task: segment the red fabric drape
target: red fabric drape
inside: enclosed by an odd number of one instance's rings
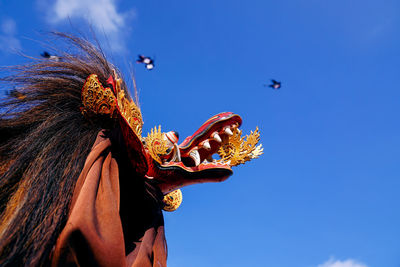
[[[52,255],[52,266],[123,266],[141,267],[154,266],[161,267],[166,266],[167,251],[163,225],[148,229],[142,238],[137,242],[134,250],[125,256],[124,238],[121,220],[119,213],[120,203],[120,195],[118,165],[110,151],[111,141],[106,138],[100,132],[86,161],[84,167],[75,187],[68,220],[58,239]]]

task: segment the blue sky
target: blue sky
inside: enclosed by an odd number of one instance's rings
[[[400,193],[400,138],[399,109],[400,93],[400,2],[393,0],[280,0],[217,1],[149,0],[144,1],[86,0],[61,0],[9,1],[1,0],[0,5],[0,65],[10,65],[25,61],[15,51],[37,56],[43,51],[38,40],[44,41],[43,32],[54,30],[73,32],[88,32],[87,23],[91,24],[111,59],[127,74],[133,66],[140,93],[140,100],[145,123],[144,133],[160,123],[164,131],[177,130],[183,139],[194,132],[206,119],[219,112],[230,111],[240,114],[244,122],[241,129],[247,133],[259,126],[265,153],[259,159],[235,168],[235,174],[224,183],[195,185],[183,189],[184,201],[179,210],[165,215],[169,257],[168,262],[171,267],[191,266],[364,267],[400,267]],[[133,62],[139,53],[155,57],[155,70],[148,71]],[[282,89],[277,92],[263,86],[271,79],[282,80]]]

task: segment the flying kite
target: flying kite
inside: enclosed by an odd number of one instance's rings
[[[271,79],[272,84],[271,84],[267,87],[270,87],[274,89],[275,90],[279,90],[281,87],[281,82],[279,82],[273,79]]]
[[[138,55],[138,58],[137,63],[141,63],[145,64],[146,69],[151,70],[154,68],[154,60],[149,57],[144,56],[142,55]]]
[[[52,55],[46,51],[44,51],[41,55],[42,57],[48,59],[53,60],[59,62],[60,60],[61,59],[57,56]]]

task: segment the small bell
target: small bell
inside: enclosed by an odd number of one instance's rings
[[[163,210],[170,212],[177,210],[181,204],[183,198],[182,193],[180,189],[178,189],[169,193],[164,196],[163,201],[165,205],[163,208]]]

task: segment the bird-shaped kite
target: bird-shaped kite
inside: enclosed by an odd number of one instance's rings
[[[151,70],[154,68],[154,60],[149,57],[144,56],[142,55],[138,55],[138,58],[137,63],[141,63],[145,64],[146,69]]]
[[[272,79],[272,81],[271,79],[272,84],[268,86],[272,88],[275,90],[277,90],[281,88],[281,82],[275,81],[277,80]]]
[[[48,59],[53,60],[59,62],[61,59],[57,56],[52,55],[46,51],[44,51],[41,55],[42,57]]]

